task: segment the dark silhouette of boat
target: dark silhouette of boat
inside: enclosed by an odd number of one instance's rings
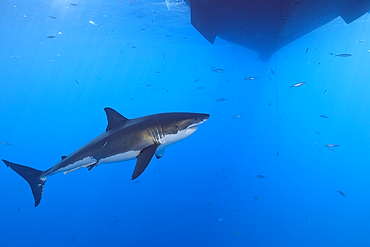
[[[355,20],[370,10],[370,0],[185,0],[191,10],[191,23],[209,42],[213,44],[216,36],[228,41],[247,47],[259,53],[261,61],[268,61],[273,53],[298,38],[310,32],[340,16],[348,24]]]

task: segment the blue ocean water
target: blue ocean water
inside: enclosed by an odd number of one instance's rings
[[[129,119],[161,112],[189,112],[210,113],[210,118],[191,137],[168,148],[162,159],[153,159],[146,171],[135,181],[130,181],[135,161],[99,165],[90,171],[82,169],[48,178],[40,205],[36,209],[29,185],[18,175],[4,165],[0,167],[0,193],[1,197],[0,246],[327,246],[370,246],[368,233],[370,218],[368,211],[370,182],[369,128],[370,78],[370,15],[365,15],[349,25],[339,18],[282,48],[267,62],[258,61],[258,54],[246,48],[218,39],[212,46],[191,26],[189,8],[182,1],[56,1],[6,1],[2,4],[1,27],[0,158],[39,169],[44,171],[59,162],[62,155],[68,155],[104,131],[107,123],[103,107],[112,107]],[[331,54],[349,53],[352,57],[337,57]],[[307,82],[302,86],[289,88],[299,82]],[[326,144],[340,145],[331,149]],[[211,68],[222,69],[220,74]]]

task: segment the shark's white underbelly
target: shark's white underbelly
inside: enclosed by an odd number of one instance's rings
[[[80,168],[87,167],[92,165],[96,165],[104,163],[109,163],[125,161],[129,160],[134,159],[140,154],[140,150],[136,151],[129,151],[124,153],[120,153],[98,160],[92,157],[93,156],[88,156],[80,160],[78,160],[52,172],[48,174],[43,178],[45,178],[54,174],[62,172],[65,174],[78,169]]]
[[[129,160],[134,159],[140,154],[140,150],[136,150],[138,151],[130,151],[123,153],[116,154],[105,158],[103,158],[99,160],[99,164],[102,163],[109,163],[125,161]]]

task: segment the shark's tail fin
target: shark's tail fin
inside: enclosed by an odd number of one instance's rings
[[[44,186],[46,179],[40,179],[41,176],[43,172],[29,167],[17,164],[4,160],[2,160],[5,164],[25,179],[29,184],[31,188],[34,197],[35,203],[35,207],[39,205],[41,198]]]

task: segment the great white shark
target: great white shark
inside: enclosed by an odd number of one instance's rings
[[[3,160],[5,164],[25,179],[30,185],[35,201],[35,208],[39,205],[46,180],[50,176],[62,172],[66,174],[77,169],[85,167],[89,170],[100,164],[125,161],[137,158],[136,165],[132,175],[132,181],[141,175],[148,165],[154,155],[158,158],[162,157],[166,147],[187,138],[197,130],[197,126],[203,123],[209,118],[209,114],[189,113],[165,113],[150,115],[133,119],[127,119],[116,111],[111,108],[105,108],[108,124],[106,131],[68,156],[63,156],[61,161],[46,171],[42,171],[29,167]]]

